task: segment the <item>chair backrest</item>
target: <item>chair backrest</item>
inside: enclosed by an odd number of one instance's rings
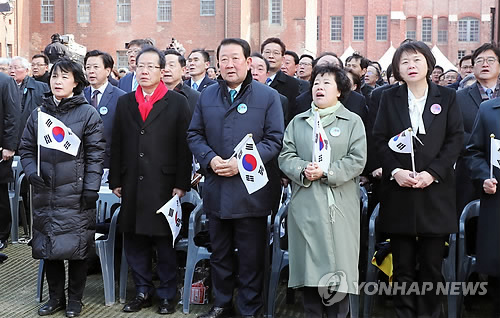
[[[14,156],[14,159],[13,159],[11,168],[13,173],[13,182],[9,182],[8,187],[9,191],[15,191],[18,178],[19,178],[23,171],[20,159],[20,156]]]
[[[184,203],[190,203],[196,206],[200,204],[202,200],[200,196],[196,190],[192,189],[188,192],[186,192],[186,193],[180,200],[181,204]]]
[[[460,217],[459,228],[459,238],[463,240],[465,240],[466,236],[466,232],[465,227],[466,224],[471,218],[480,216],[479,215],[480,209],[480,200],[474,200],[467,204],[464,209]]]
[[[97,222],[105,222],[105,220],[112,217],[111,213],[111,209],[114,203],[120,203],[120,199],[116,195],[111,192],[99,192],[99,197],[97,201],[97,209],[96,213],[97,217]]]

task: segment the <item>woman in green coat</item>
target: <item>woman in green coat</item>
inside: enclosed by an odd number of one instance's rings
[[[306,317],[322,317],[324,312],[329,317],[346,317],[349,309],[347,294],[357,294],[359,243],[360,206],[358,177],[363,170],[366,160],[366,142],[365,129],[359,116],[347,110],[340,101],[350,92],[350,82],[344,71],[330,64],[316,66],[312,74],[312,91],[313,101],[311,110],[297,115],[290,123],[285,132],[282,150],[279,157],[280,169],[292,180],[292,197],[289,205],[288,216],[290,288],[304,288],[304,308]],[[313,142],[313,127],[317,125],[316,120],[320,121],[323,128],[314,130],[318,137],[319,142]],[[325,150],[329,152],[330,162],[320,161],[326,157]],[[312,163],[313,147],[317,147],[315,159]]]

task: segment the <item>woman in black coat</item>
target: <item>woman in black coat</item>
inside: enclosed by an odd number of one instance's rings
[[[50,298],[48,302],[37,311],[40,316],[50,315],[66,307],[64,260],[68,260],[69,281],[68,286],[68,302],[66,310],[66,317],[74,317],[80,314],[82,307],[81,301],[86,281],[87,266],[86,259],[94,244],[96,213],[95,209],[99,191],[103,166],[105,143],[103,137],[103,124],[95,108],[88,104],[82,93],[83,88],[88,84],[84,76],[82,66],[67,59],[62,59],[53,66],[49,76],[51,91],[45,95],[43,104],[34,111],[29,118],[21,140],[20,151],[22,166],[34,190],[33,209],[33,238],[31,242],[33,258],[44,259]],[[47,123],[37,121],[42,112],[58,120],[67,127],[81,140],[76,155],[37,145],[38,127]],[[57,127],[52,126],[53,141],[64,142],[58,138],[65,135]],[[37,171],[37,161],[40,157],[40,172]],[[52,139],[49,132],[46,136]]]
[[[438,317],[440,310],[440,297],[436,297],[436,283],[441,282],[441,268],[446,238],[458,229],[455,208],[455,179],[453,166],[462,147],[463,131],[461,115],[455,101],[455,90],[435,85],[429,81],[429,76],[435,64],[435,60],[428,46],[422,42],[409,42],[400,46],[395,53],[392,63],[396,79],[406,83],[383,92],[373,131],[373,137],[379,160],[382,164],[382,173],[380,201],[380,215],[377,227],[378,231],[387,233],[391,240],[394,271],[394,284],[400,288],[394,299],[397,316],[406,318],[413,317]],[[387,145],[389,140],[411,126],[423,145],[414,138],[415,176],[412,170],[411,155],[406,153],[396,153]],[[429,282],[433,284],[432,289],[421,296],[400,292],[407,291],[415,281],[422,291],[422,282]],[[418,262],[420,271],[415,270]]]

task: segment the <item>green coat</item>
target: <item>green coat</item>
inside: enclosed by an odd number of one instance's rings
[[[360,237],[360,208],[359,177],[365,165],[367,153],[365,129],[360,117],[341,106],[336,112],[323,126],[331,146],[331,161],[327,177],[310,183],[301,173],[312,159],[312,126],[305,120],[312,115],[311,110],[298,115],[289,124],[285,132],[282,151],[279,156],[280,169],[292,180],[292,195],[288,212],[289,260],[289,286],[297,288],[305,286],[312,287],[318,286],[321,279],[324,275],[341,271],[345,273],[348,289],[339,291],[357,294],[359,245]],[[331,131],[334,127],[340,129],[340,135],[333,137]],[[330,192],[330,206],[333,200],[335,208],[329,209],[328,192]]]

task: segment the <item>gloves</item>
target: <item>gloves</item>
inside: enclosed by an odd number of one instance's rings
[[[44,179],[36,174],[37,173],[32,173],[28,178],[29,183],[35,187],[38,188],[46,187],[46,185]]]
[[[97,192],[98,191],[88,190],[83,190],[82,198],[83,200],[83,205],[84,209],[95,209],[96,207],[96,202],[99,196]]]

